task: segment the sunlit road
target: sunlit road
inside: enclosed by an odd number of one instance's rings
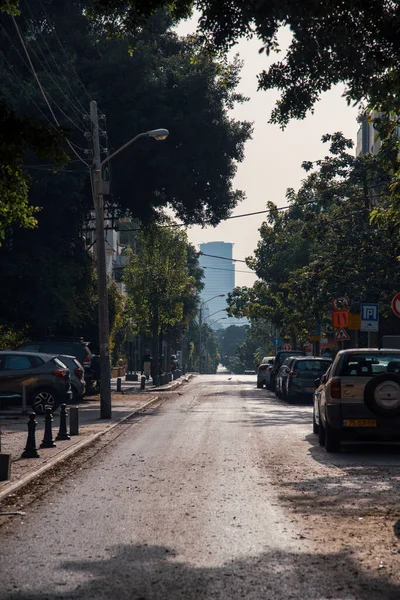
[[[200,599],[215,598],[286,599],[399,599],[400,590],[388,565],[378,565],[375,573],[358,553],[357,533],[354,543],[337,535],[341,518],[359,522],[354,511],[365,505],[365,491],[370,469],[389,468],[391,477],[399,476],[400,457],[396,454],[350,450],[331,458],[319,447],[311,433],[311,405],[286,405],[264,390],[255,389],[256,377],[223,375],[197,377],[177,394],[171,394],[158,409],[122,428],[124,433],[86,463],[83,469],[28,507],[26,518],[16,518],[0,530],[1,555],[0,570],[0,598],[39,599]],[[375,478],[368,501],[376,501],[383,484]],[[350,483],[350,488],[343,484],[343,472]],[[343,521],[345,534],[352,527]],[[365,551],[365,541],[360,540],[360,547]]]

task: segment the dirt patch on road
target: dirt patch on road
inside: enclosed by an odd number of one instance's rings
[[[344,550],[356,560],[366,571],[383,572],[395,584],[400,584],[400,460],[398,448],[382,447],[345,448],[339,456],[333,457],[319,447],[316,436],[311,436],[290,439],[290,444],[263,451],[262,464],[278,494],[279,500],[290,512],[291,519],[303,536],[329,552],[339,552]]]

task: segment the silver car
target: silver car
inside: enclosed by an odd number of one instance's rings
[[[69,370],[70,374],[70,379],[72,394],[72,400],[76,402],[80,401],[86,392],[86,385],[84,375],[85,373],[84,368],[78,360],[74,356],[62,355],[57,356]]]
[[[267,388],[270,383],[270,372],[276,356],[268,356],[263,358],[258,368],[257,377],[257,388],[261,388],[265,385]]]
[[[314,432],[318,433],[320,443],[329,452],[339,451],[341,442],[360,439],[365,440],[400,441],[400,350],[386,349],[366,349],[355,348],[339,351],[330,369],[321,379],[321,385],[314,395]]]

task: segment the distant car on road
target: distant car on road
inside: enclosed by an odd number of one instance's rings
[[[317,386],[315,382],[327,371],[333,360],[327,358],[307,356],[308,357],[291,357],[284,362],[278,373],[276,385],[278,397],[285,399],[302,397],[311,399]]]
[[[295,351],[297,350],[292,350],[286,351],[278,351],[274,358],[274,362],[271,369],[270,376],[270,380],[268,386],[268,388],[275,392],[276,390],[276,377],[280,368],[285,360],[290,357],[299,356],[305,356],[305,351],[303,350]]]
[[[384,349],[363,349],[355,348],[340,351],[326,375],[321,377],[321,386],[314,395],[314,416],[313,431],[318,434],[320,444],[325,446],[327,452],[335,452],[340,450],[341,441],[360,439],[365,440],[375,440],[400,441],[400,350]]]
[[[27,404],[38,414],[44,414],[46,406],[50,406],[54,412],[61,403],[67,403],[71,401],[72,395],[69,370],[63,362],[57,356],[50,354],[6,350],[0,352],[0,396],[1,406],[16,404],[22,404],[23,389],[25,385]]]
[[[257,378],[257,388],[262,388],[264,385],[268,387],[270,379],[270,371],[272,367],[273,363],[275,359],[275,356],[265,356],[258,367]]]

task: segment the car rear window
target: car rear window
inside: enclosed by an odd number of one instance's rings
[[[84,357],[89,354],[89,350],[86,345],[80,344],[73,344],[52,342],[48,342],[40,344],[40,350],[47,353],[48,352],[58,354],[71,355],[76,357],[83,361]]]
[[[1,369],[6,370],[28,370],[32,368],[36,368],[45,363],[41,358],[35,356],[13,355],[9,355],[3,355],[1,362]]]
[[[330,366],[332,361],[324,360],[317,360],[312,360],[297,361],[294,367],[296,371],[303,372],[312,372],[316,371],[320,372],[325,373]]]
[[[373,376],[382,373],[389,373],[400,374],[400,353],[377,354],[369,353],[356,353],[352,354],[342,355],[338,373],[341,376]]]
[[[299,351],[289,351],[279,355],[278,364],[281,365],[282,365],[284,361],[292,356],[301,355],[303,355],[303,352]]]

